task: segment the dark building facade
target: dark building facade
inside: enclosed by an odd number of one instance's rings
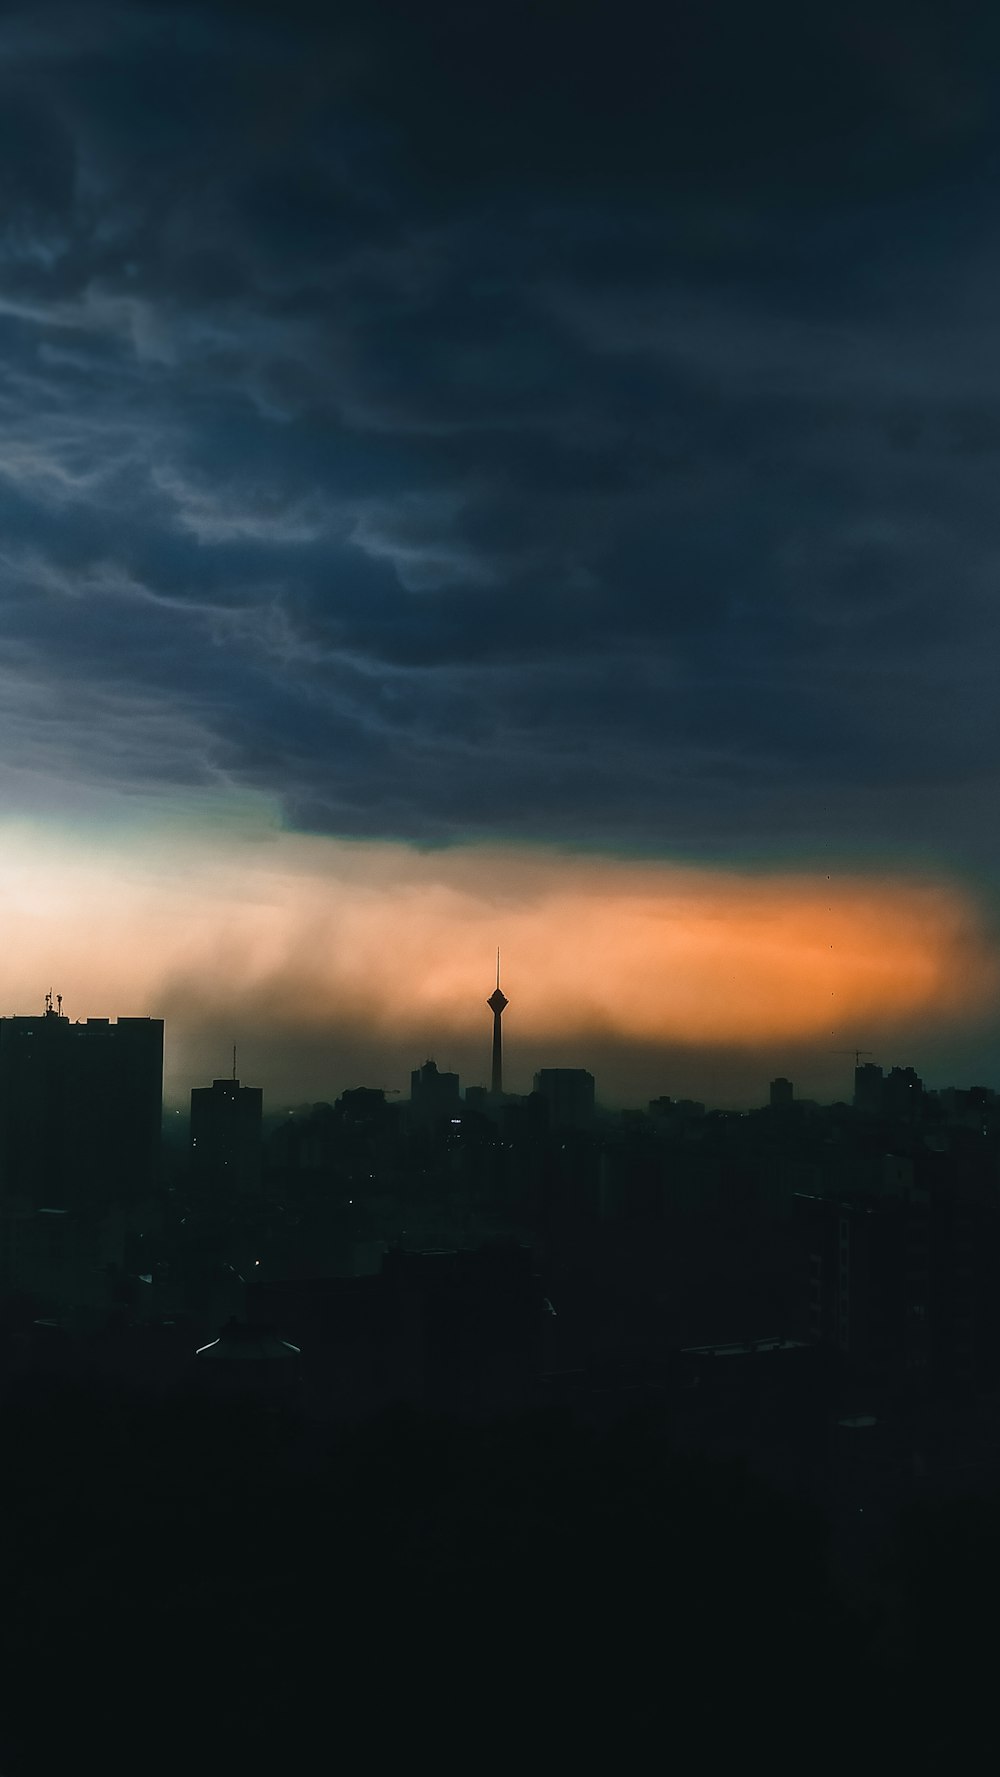
[[[410,1104],[411,1116],[415,1124],[425,1127],[435,1127],[446,1118],[459,1117],[461,1112],[460,1082],[458,1073],[439,1071],[434,1060],[427,1060],[421,1069],[412,1070]]]
[[[258,1195],[262,1184],[262,1089],[242,1086],[236,1078],[215,1080],[210,1088],[194,1088],[191,1094],[190,1146],[192,1183],[197,1191],[234,1197]]]
[[[595,1078],[585,1069],[545,1068],[534,1075],[534,1091],[547,1103],[551,1128],[587,1128],[593,1120],[595,1105]]]
[[[905,1199],[875,1200],[825,1199],[810,1202],[813,1237],[809,1252],[809,1333],[821,1343],[832,1344],[866,1374],[886,1382],[926,1379],[929,1359],[929,1294],[926,1193],[914,1192]]]
[[[43,1015],[0,1017],[0,1200],[9,1205],[100,1214],[147,1198],[158,1181],[162,1109],[163,1021],[146,1017],[72,1021],[49,1007]]]
[[[853,1105],[855,1109],[867,1115],[877,1115],[881,1113],[883,1106],[884,1077],[882,1068],[870,1062],[857,1065],[855,1069]]]
[[[326,1412],[364,1413],[402,1402],[472,1418],[524,1407],[533,1399],[540,1363],[543,1305],[529,1250],[514,1242],[500,1242],[474,1250],[406,1251],[396,1248],[385,1255],[379,1276],[250,1282],[247,1289],[248,1313],[277,1326],[300,1347],[311,1399]]]

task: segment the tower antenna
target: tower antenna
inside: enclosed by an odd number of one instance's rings
[[[234,1043],[233,1050],[233,1069],[232,1076],[234,1083],[237,1081],[237,1047]]]
[[[497,953],[496,987],[499,989],[500,983],[500,949],[498,946]]]

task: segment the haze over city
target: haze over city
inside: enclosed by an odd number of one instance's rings
[[[13,1010],[39,1010],[39,980],[58,985],[71,1017],[152,1011],[167,1020],[166,1101],[183,1105],[192,1082],[219,1072],[237,1041],[245,1075],[266,1086],[270,1105],[325,1097],[360,1083],[401,1087],[426,1052],[456,1066],[470,1084],[488,1078],[489,1014],[485,1007],[496,935],[503,935],[504,984],[513,1002],[507,1022],[508,1081],[524,1091],[539,1064],[586,1065],[596,1072],[605,1102],[640,1103],[666,1089],[719,1102],[758,1103],[770,1074],[793,1071],[801,1089],[822,1097],[850,1096],[852,1047],[920,1063],[932,1076],[986,1055],[999,985],[992,933],[981,903],[947,880],[785,871],[766,874],[496,843],[438,850],[292,834],[254,809],[227,821],[122,822],[101,832],[10,824],[0,868],[7,918],[19,937],[5,973]],[[962,1053],[978,1031],[984,1048]]]

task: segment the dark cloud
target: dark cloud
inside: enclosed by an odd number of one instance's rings
[[[918,849],[992,862],[992,841],[969,786],[995,785],[999,718],[989,665],[998,639],[994,478],[1000,438],[1000,351],[992,300],[1000,245],[994,211],[1000,28],[983,7],[647,7],[402,5],[34,7],[0,20],[5,102],[0,108],[0,598],[0,731],[9,757],[86,781],[248,785],[279,796],[290,821],[345,834],[393,834],[431,844],[493,832],[692,853],[799,847]]]

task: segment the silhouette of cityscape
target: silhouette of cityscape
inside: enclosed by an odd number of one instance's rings
[[[760,1109],[736,1114],[665,1094],[635,1111],[604,1111],[586,1068],[540,1066],[527,1096],[503,1091],[498,970],[488,1087],[467,1087],[429,1058],[413,1070],[408,1102],[370,1086],[277,1114],[236,1073],[192,1089],[190,1121],[161,1116],[164,1023],[153,1017],[70,1021],[49,995],[43,1013],[0,1018],[0,1321],[6,1424],[17,1455],[4,1483],[18,1535],[8,1563],[7,1671],[18,1680],[0,1751],[12,1777],[68,1756],[78,1721],[109,1737],[111,1769],[163,1708],[153,1672],[180,1673],[193,1611],[207,1610],[218,1655],[214,1684],[198,1679],[187,1719],[213,1719],[242,1763],[287,1744],[287,1713],[323,1713],[309,1623],[318,1599],[288,1575],[308,1567],[351,1602],[342,1653],[352,1704],[424,1721],[441,1679],[420,1638],[432,1621],[450,1660],[449,1708],[462,1733],[481,1736],[498,1669],[507,1672],[509,1722],[563,1722],[571,1744],[622,1734],[622,1697],[640,1690],[628,1731],[637,1747],[684,1695],[710,1701],[714,1637],[741,1644],[730,1687],[759,1714],[775,1658],[785,1674],[781,1710],[806,1720],[846,1683],[878,1746],[906,1748],[919,1695],[921,1732],[944,1753],[956,1747],[947,1691],[924,1697],[931,1674],[964,1674],[977,1655],[972,1615],[953,1620],[972,1562],[996,1562],[997,1534],[985,1506],[1000,1482],[1000,1095],[984,1085],[931,1092],[911,1066],[883,1067],[856,1054],[852,1103],[815,1104],[776,1077]],[[638,1631],[637,1574],[671,1575],[670,1622],[659,1641]],[[53,1666],[72,1708],[40,1735],[37,1712]],[[845,1712],[831,1743],[845,1752],[857,1713]],[[545,1583],[545,1608],[529,1607],[525,1588]],[[105,1676],[84,1646],[98,1630]],[[599,1688],[585,1710],[574,1698],[582,1681]],[[377,1672],[360,1651],[377,1635]],[[455,1623],[476,1623],[477,1652]],[[210,1768],[207,1740],[190,1768]]]

